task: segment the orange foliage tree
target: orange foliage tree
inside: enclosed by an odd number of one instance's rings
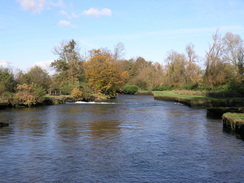
[[[98,93],[100,93],[111,96],[112,97],[116,96],[116,90],[120,87],[124,85],[128,76],[127,72],[122,70],[119,66],[118,62],[114,59],[112,55],[108,50],[100,49],[94,49],[90,51],[90,58],[85,64],[85,74],[89,81],[89,85]]]

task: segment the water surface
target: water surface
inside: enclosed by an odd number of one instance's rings
[[[191,108],[175,103],[153,100],[153,96],[132,96],[122,95],[110,103],[93,103],[87,104],[83,103],[47,106],[43,107],[5,110],[0,110],[0,121],[8,121],[11,126],[0,129],[0,183],[19,182],[118,182],[226,182],[244,182],[244,142],[222,131],[222,120],[206,119],[206,110]]]

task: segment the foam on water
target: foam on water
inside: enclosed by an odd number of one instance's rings
[[[76,101],[75,104],[104,104],[102,105],[111,104],[109,105],[113,104],[117,104],[119,103],[111,102],[93,102],[95,101],[88,102],[80,101]]]

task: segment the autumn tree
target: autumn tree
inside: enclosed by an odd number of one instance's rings
[[[132,74],[134,77],[139,74],[142,69],[147,67],[148,66],[149,66],[153,63],[150,61],[146,61],[143,57],[139,57],[137,58],[136,58],[135,62],[132,68]]]
[[[186,67],[187,61],[186,56],[175,51],[170,51],[167,58],[168,65],[167,63],[167,75],[168,79],[173,86],[180,87],[184,86],[187,82],[186,73]]]
[[[223,38],[223,49],[224,59],[235,67],[235,73],[239,76],[237,76],[239,80],[244,80],[243,76],[244,72],[244,42],[239,35],[228,32],[225,35]]]
[[[114,58],[110,51],[103,49],[94,49],[90,51],[90,58],[85,64],[85,74],[89,81],[89,85],[98,93],[100,93],[111,96],[112,97],[116,96],[116,90],[124,84],[126,80],[127,76],[127,72],[123,72]]]
[[[130,59],[128,60],[120,60],[122,61],[118,62],[119,66],[122,70],[127,72],[128,73],[128,77],[127,80],[130,81],[134,76],[135,78],[136,74],[134,70],[135,70],[135,65],[134,67],[135,63],[135,60],[134,59]]]
[[[149,63],[144,65],[144,66],[139,68],[137,75],[132,79],[130,80],[131,84],[134,84],[138,86],[143,89],[147,89],[147,90],[151,91],[154,86],[158,86],[161,85],[163,77],[162,73],[162,69],[159,63],[154,63],[149,62]]]
[[[221,35],[220,35],[217,30],[216,32],[213,36],[213,43],[209,46],[209,50],[207,51],[206,52],[206,63],[205,61],[206,67],[204,77],[205,84],[212,87],[215,86],[220,86],[227,83],[231,77],[232,73],[231,72],[231,67],[229,64],[225,63],[223,49],[224,51],[224,46]]]
[[[194,49],[194,45],[190,43],[185,48],[187,57],[186,55],[187,62],[185,68],[186,66],[186,84],[189,85],[194,84],[198,84],[202,82],[202,76],[201,69],[197,64],[198,57]]]
[[[148,77],[151,77],[149,73],[151,73],[152,63],[153,62],[146,61],[143,57],[139,57],[135,59],[130,59],[126,64],[127,70],[125,71],[127,71],[129,75],[128,84],[136,85],[142,89],[147,89],[148,85],[150,81],[147,80]]]
[[[127,72],[128,74],[127,84],[132,85],[136,85],[142,89],[148,90],[152,90],[153,87],[161,85],[163,82],[163,70],[162,66],[158,63],[154,63],[150,61],[145,60],[143,57],[139,57],[135,59],[123,60],[120,61],[119,64],[122,70]]]
[[[121,70],[128,73],[128,76],[126,80],[126,84],[134,84],[133,78],[136,76],[135,70],[133,69],[135,69],[134,64],[135,66],[135,61],[134,59],[130,59],[128,60],[120,60],[118,63],[119,66]]]

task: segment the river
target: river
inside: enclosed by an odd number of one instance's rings
[[[233,135],[223,132],[221,120],[211,119],[206,118],[206,110],[188,107],[177,103],[154,100],[152,96],[122,95],[108,103],[70,103],[62,105],[57,105],[29,108],[0,110],[0,121],[10,122],[10,127],[0,128],[0,183],[13,183],[72,182],[122,183],[127,182],[170,182],[174,183],[185,182],[189,183],[204,182],[244,182],[244,142]]]

